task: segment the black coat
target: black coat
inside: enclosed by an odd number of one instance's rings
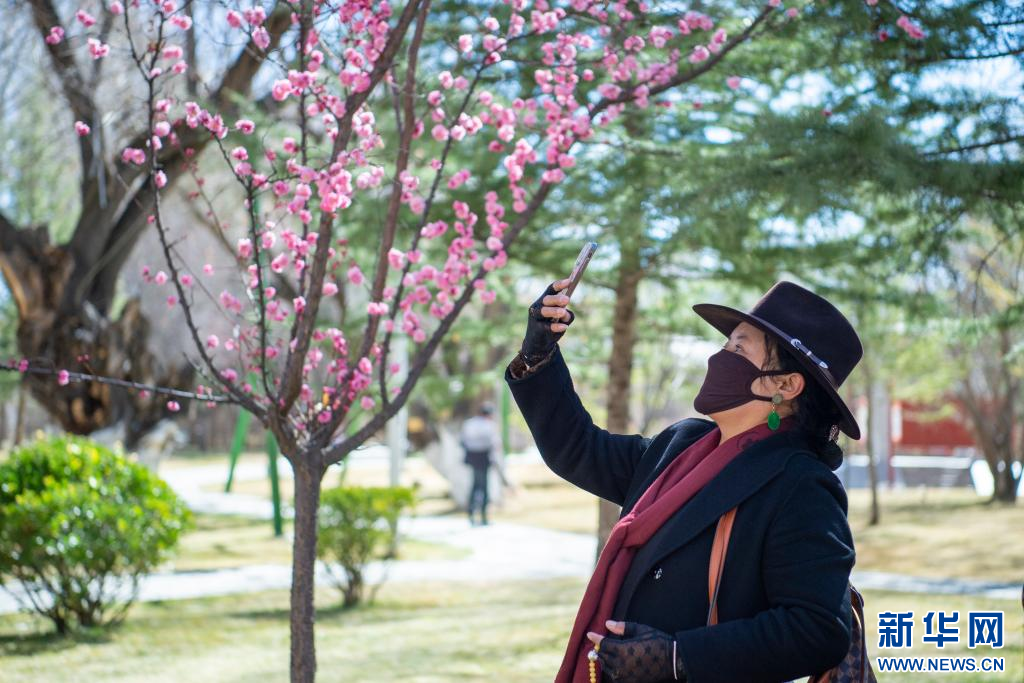
[[[618,596],[613,618],[647,624],[675,635],[690,683],[787,681],[825,671],[840,662],[849,648],[851,614],[846,587],[855,559],[844,488],[831,470],[814,455],[799,431],[789,430],[772,435],[747,447],[700,491],[676,512],[637,553]],[[716,425],[709,420],[688,418],[674,424],[653,437],[613,434],[595,425],[576,393],[560,350],[550,363],[529,376],[514,380],[506,369],[505,378],[546,463],[558,475],[581,488],[622,506],[625,515],[653,480],[682,451]],[[710,548],[718,517],[738,504],[718,599],[719,625],[707,627]]]

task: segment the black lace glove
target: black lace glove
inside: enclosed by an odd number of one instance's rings
[[[598,651],[602,672],[602,679],[618,683],[657,683],[668,680],[686,681],[681,659],[675,649],[673,636],[647,625],[625,622],[623,636],[609,635],[602,640]]]
[[[553,322],[561,322],[567,325],[571,324],[575,317],[572,311],[567,311],[570,316],[568,320],[558,320],[545,317],[541,314],[544,297],[559,294],[551,284],[530,307],[528,313],[527,329],[521,346],[520,353],[527,363],[531,366],[539,362],[551,354],[557,342],[563,335],[564,331],[556,333],[551,331],[550,327]]]

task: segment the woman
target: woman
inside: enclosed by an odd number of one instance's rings
[[[581,603],[556,683],[586,683],[592,657],[604,680],[638,683],[684,680],[692,683],[786,681],[827,671],[844,659],[851,639],[851,611],[847,588],[855,557],[844,489],[833,473],[843,458],[836,439],[840,430],[859,440],[859,426],[837,390],[863,354],[860,342],[848,320],[827,300],[791,282],[777,282],[748,313],[711,303],[692,308],[728,338],[722,350],[709,357],[707,374],[693,406],[712,419],[684,418],[653,437],[612,434],[596,426],[577,396],[557,342],[572,321],[563,280],[552,284],[531,307],[522,349],[506,370],[505,378],[548,467],[571,483],[622,506],[622,514],[606,545]],[[716,605],[718,623],[711,626],[708,575],[712,543],[719,518],[734,507],[736,512]]]

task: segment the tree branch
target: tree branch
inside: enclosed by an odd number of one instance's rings
[[[75,60],[68,42],[64,40],[54,45],[44,42],[68,105],[75,118],[96,128],[99,121],[95,104],[92,99],[90,90]],[[45,39],[51,27],[61,26],[62,22],[51,0],[30,0],[33,19],[41,35]],[[92,143],[86,135],[78,138],[83,176],[87,175],[94,162]],[[83,205],[85,200],[85,186],[83,182],[82,193]]]

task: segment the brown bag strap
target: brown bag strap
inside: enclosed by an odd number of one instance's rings
[[[721,516],[717,524],[711,552],[708,581],[709,610],[707,621],[707,626],[718,624],[717,601],[718,593],[730,536],[737,508],[733,508]]]

